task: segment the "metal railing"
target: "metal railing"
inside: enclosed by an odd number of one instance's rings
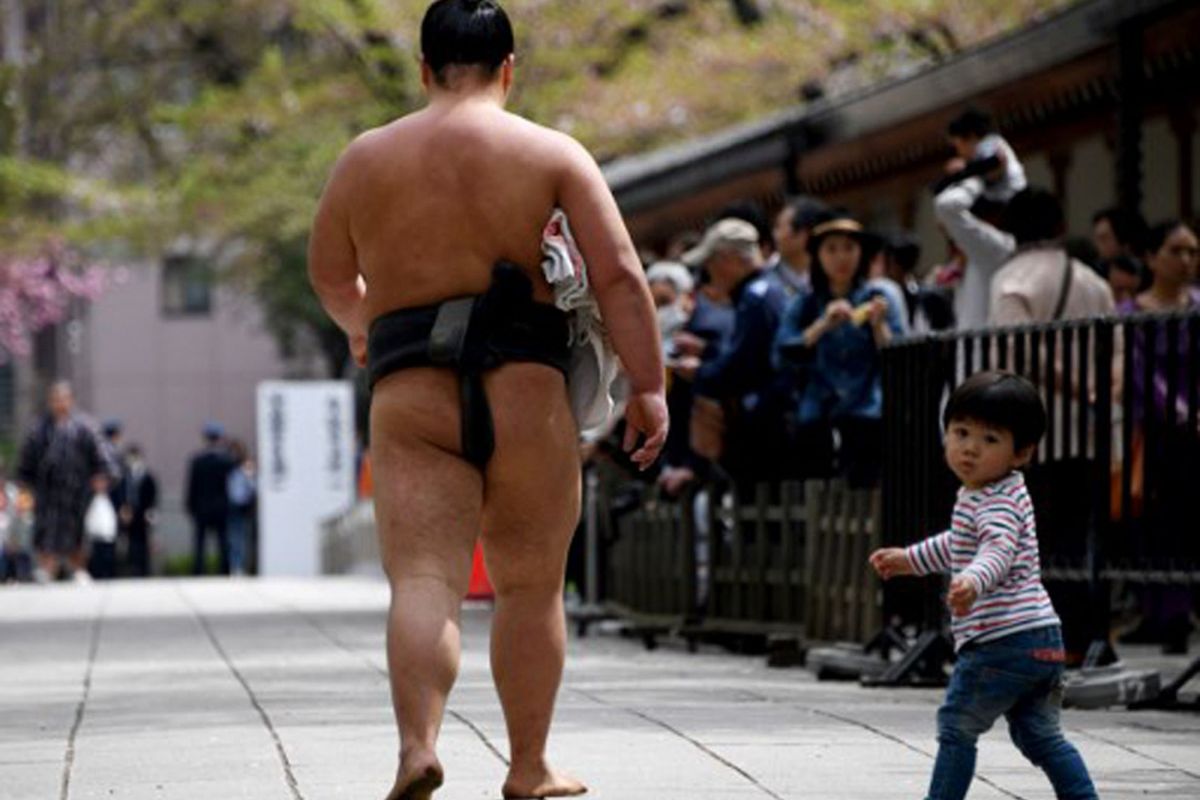
[[[884,352],[884,529],[887,542],[905,545],[947,527],[956,484],[944,461],[941,442],[943,405],[956,384],[980,369],[1005,369],[1026,376],[1039,388],[1048,412],[1048,429],[1027,477],[1037,516],[1044,575],[1049,583],[1075,584],[1077,588],[1057,588],[1081,601],[1078,585],[1087,584],[1088,635],[1093,642],[1107,642],[1110,623],[1108,581],[1119,578],[1127,581],[1188,586],[1200,582],[1200,521],[1189,498],[1200,486],[1200,312],[1131,316],[936,335],[897,343]],[[889,592],[888,610],[911,616],[921,613],[912,598]],[[937,602],[926,591],[923,612],[929,624]],[[1077,621],[1065,623],[1068,633],[1080,634]]]
[[[1113,582],[1153,585],[1188,596],[1200,581],[1200,523],[1192,496],[1200,493],[1200,312],[1170,315],[1142,315],[937,335],[897,342],[883,351],[884,465],[882,491],[852,492],[839,483],[763,485],[741,498],[721,484],[704,484],[675,502],[652,491],[640,502],[624,503],[620,515],[606,513],[612,499],[602,492],[592,507],[600,509],[602,552],[606,555],[604,602],[642,627],[648,645],[659,632],[677,631],[692,641],[710,634],[792,635],[807,647],[817,642],[852,641],[864,646],[858,651],[823,648],[830,667],[859,673],[873,686],[944,681],[943,663],[953,655],[945,635],[946,610],[936,581],[891,581],[882,589],[867,567],[867,555],[878,545],[906,545],[947,528],[958,484],[944,462],[941,415],[952,388],[979,369],[1005,369],[1027,376],[1040,391],[1048,412],[1048,430],[1026,475],[1037,517],[1044,578],[1063,620],[1068,647],[1087,652],[1086,665],[1100,665],[1116,659],[1109,641]],[[1200,667],[1200,661],[1162,692],[1168,698]],[[590,481],[613,491],[614,480]]]

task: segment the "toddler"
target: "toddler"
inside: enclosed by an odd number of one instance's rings
[[[1059,724],[1064,666],[1060,621],[1041,582],[1034,511],[1020,468],[1028,463],[1046,429],[1046,412],[1037,391],[1027,380],[1007,372],[976,373],[954,391],[944,412],[946,462],[962,484],[955,503],[950,530],[906,548],[884,548],[872,554],[869,561],[881,577],[952,573],[947,602],[952,612],[952,631],[958,656],[943,705],[938,714],[938,752],[927,800],[959,800],[965,797],[975,771],[976,741],[1002,714],[1007,719],[1011,738],[1021,752],[1047,774],[1059,798],[1095,800],[1097,794],[1079,752],[1064,738]]]
[[[948,125],[948,138],[958,157],[965,163],[965,167],[950,178],[948,182],[953,183],[974,175],[984,176],[983,197],[995,203],[1005,204],[1028,186],[1024,169],[1014,150],[1004,138],[995,132],[990,115],[976,109],[968,109]]]

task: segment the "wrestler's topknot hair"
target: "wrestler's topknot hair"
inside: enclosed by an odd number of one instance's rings
[[[421,42],[422,54],[439,84],[445,85],[446,69],[454,65],[482,67],[492,77],[514,49],[514,35],[512,25],[505,11],[493,0],[436,0],[427,10],[421,28]]]

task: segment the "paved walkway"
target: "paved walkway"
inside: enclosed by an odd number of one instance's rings
[[[331,579],[316,581],[169,581],[0,589],[0,799],[53,800],[57,798],[319,800],[326,798],[380,799],[392,779],[396,745],[388,698],[382,637],[386,587],[370,580]],[[769,671],[760,659],[663,649],[650,653],[623,639],[595,637],[573,643],[554,733],[552,759],[591,783],[594,797],[624,800],[920,798],[930,770],[937,691],[867,691],[852,685],[818,684],[803,670]],[[1200,798],[1200,717],[1188,714],[1069,711],[1065,720],[1106,798]],[[487,674],[485,609],[466,613],[466,656],[442,739],[449,782],[439,799],[498,798],[506,746],[502,717]],[[1051,798],[1050,788],[999,732],[992,732],[981,745],[980,777],[971,798]]]

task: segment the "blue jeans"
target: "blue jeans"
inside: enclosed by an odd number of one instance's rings
[[[239,510],[231,510],[227,520],[227,531],[229,554],[229,564],[231,572],[238,574],[246,573],[250,518],[247,512]]]
[[[1059,724],[1063,679],[1061,629],[1056,626],[1017,633],[978,645],[968,645],[960,651],[944,703],[938,714],[938,753],[927,800],[960,800],[966,796],[975,771],[977,739],[1002,715],[1007,719],[1011,738],[1022,754],[1047,774],[1059,798],[1071,800],[1096,800],[1097,794],[1079,752],[1063,736]]]

